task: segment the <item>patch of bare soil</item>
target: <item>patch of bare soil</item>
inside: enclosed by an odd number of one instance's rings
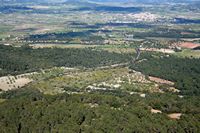
[[[172,54],[170,53],[175,53],[175,51],[171,49],[165,49],[161,48],[163,49],[151,48],[140,48],[141,51],[149,51],[158,52]]]
[[[182,35],[189,35],[193,33],[190,32],[181,32]]]
[[[172,119],[180,119],[180,118],[182,115],[182,113],[171,113],[173,114],[168,114],[168,117]]]
[[[50,31],[51,31],[51,29],[45,28],[42,28],[35,30],[34,34],[35,33],[39,34],[40,33],[44,33]]]
[[[18,76],[8,76],[0,77],[0,89],[4,91],[12,90],[14,89],[18,89],[26,85],[31,82],[33,81],[25,76],[21,75]]]
[[[195,43],[189,42],[183,42],[179,44],[179,47],[186,48],[193,49],[200,46],[200,45]]]
[[[174,82],[167,80],[156,77],[149,76],[149,80],[157,83],[163,84],[172,85],[173,87],[174,83]]]
[[[158,113],[162,113],[162,111],[154,109],[151,109],[151,113],[157,114]]]
[[[37,9],[49,9],[51,7],[47,6],[41,6],[43,5],[38,6],[34,5],[36,6],[29,6],[30,8]]]

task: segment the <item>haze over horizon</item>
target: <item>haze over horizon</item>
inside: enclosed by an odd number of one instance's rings
[[[79,2],[77,1],[88,2],[135,2],[144,3],[142,2],[147,3],[155,3],[153,2],[157,3],[170,2],[185,2],[196,1],[200,1],[200,0],[42,0],[44,1],[36,0],[0,0],[0,2],[41,2],[39,3],[48,2],[54,2],[52,3],[56,2],[54,3],[60,2],[58,3],[63,2],[71,1],[75,1]]]

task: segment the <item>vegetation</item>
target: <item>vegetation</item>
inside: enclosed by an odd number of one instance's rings
[[[135,92],[142,93],[155,92],[159,92],[159,88],[155,86],[157,85],[145,79],[145,76],[138,72],[135,72],[129,73],[129,69],[120,67],[117,68],[113,68],[90,70],[82,70],[78,69],[66,70],[52,69],[44,73],[40,73],[32,75],[31,74],[31,79],[33,79],[38,82],[34,82],[28,85],[29,87],[38,89],[39,90],[45,94],[50,94],[54,95],[65,92],[70,93],[76,93],[95,92],[96,90],[109,91],[112,93],[112,91],[117,91],[120,93],[126,93]]]
[[[176,88],[180,89],[182,94],[196,95],[200,95],[200,89],[199,91],[200,85],[200,81],[199,76],[200,78],[200,72],[199,67],[200,63],[199,59],[191,58],[179,58],[175,56],[169,55],[165,55],[149,53],[145,54],[145,52],[141,58],[146,60],[133,64],[131,67],[132,69],[140,71],[147,75],[155,76],[158,77],[169,80],[174,81],[176,85],[175,84]]]
[[[198,48],[197,48],[193,50],[187,49],[185,49],[180,52],[176,52],[175,54],[176,56],[186,58],[184,57],[193,58],[200,58],[200,51],[199,53]]]
[[[171,38],[175,39],[186,38],[197,38],[199,36],[199,32],[189,31],[185,30],[187,31],[175,29],[160,28],[156,28],[152,31],[143,33],[136,33],[135,32],[134,37],[140,38],[151,37],[158,37]],[[188,32],[191,34],[180,34],[183,32]]]
[[[200,43],[200,22],[199,18],[200,6],[200,2],[196,0],[133,0],[116,0],[68,0],[0,0],[0,105],[0,133],[97,133],[199,133],[200,129],[200,60],[199,47],[192,49],[183,49],[179,48],[181,43]],[[162,79],[173,81],[161,83]],[[171,114],[176,114],[176,117],[172,118]],[[136,53],[138,58],[134,60]],[[149,75],[154,77],[150,78]]]
[[[0,75],[13,74],[17,74],[27,72],[38,71],[36,70],[51,68],[56,66],[59,67],[63,66],[70,67],[93,67],[109,65],[114,64],[121,63],[129,61],[130,57],[126,54],[123,55],[115,53],[112,53],[104,51],[98,51],[90,49],[91,48],[85,49],[67,49],[53,48],[33,49],[30,47],[26,47],[26,46],[19,48],[12,47],[10,46],[6,46],[0,45]]]
[[[114,6],[98,6],[94,7],[85,7],[73,10],[76,11],[88,11],[92,10],[97,11],[101,11],[116,12],[138,12],[142,11],[142,8],[134,7],[122,7],[118,6],[120,7]]]
[[[53,96],[44,95],[35,90],[27,89],[17,91],[12,91],[1,95],[1,97],[9,99],[0,104],[0,128],[2,133],[27,132],[67,132],[71,133],[84,132],[88,133],[91,132],[97,132],[101,133],[106,132],[114,133],[119,132],[125,133],[138,132],[197,132],[200,130],[199,121],[199,97],[191,98],[187,98],[183,100],[174,95],[157,95],[149,95],[147,99],[140,98],[137,96],[131,96],[127,95],[123,96],[116,96],[104,93],[102,96],[101,93],[92,94],[72,95],[64,94]],[[172,120],[167,117],[167,112],[184,110],[184,114],[181,118],[181,120]],[[163,110],[163,114],[151,114],[149,106],[157,107]]]

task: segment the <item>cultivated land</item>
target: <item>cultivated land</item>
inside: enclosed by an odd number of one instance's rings
[[[47,3],[31,2],[13,2],[3,1],[4,4],[0,4],[0,125],[0,132],[5,133],[49,132],[90,133],[94,132],[101,133],[110,132],[108,133],[155,132],[169,132],[186,133],[191,132],[198,133],[200,130],[200,58],[200,4],[198,1],[194,2],[172,2],[146,3],[142,2],[138,3],[128,2],[97,2],[93,0],[89,2],[76,0],[76,2],[70,1],[54,3],[54,2]]]

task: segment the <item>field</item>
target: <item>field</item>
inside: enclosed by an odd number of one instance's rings
[[[85,93],[93,91],[99,91],[103,90],[108,91],[123,91],[127,93],[134,94],[134,93],[139,94],[147,92],[161,92],[159,89],[158,85],[146,79],[145,76],[138,72],[133,72],[129,74],[129,72],[128,68],[122,68],[118,67],[120,68],[100,68],[96,70],[89,70],[85,71],[79,70],[74,71],[74,70],[67,72],[62,76],[53,78],[47,81],[43,81],[31,84],[30,83],[31,88],[39,88],[40,91],[46,94],[56,94],[60,92],[66,92],[70,94],[73,93],[81,93],[85,92]],[[130,86],[134,85],[134,87]]]
[[[199,44],[188,42],[183,42],[182,44],[181,42],[179,46],[183,48],[193,49],[200,46]]]
[[[32,81],[28,78],[22,77],[19,75],[18,78],[13,76],[3,77],[0,78],[0,90],[2,91],[6,91],[14,89],[20,88],[26,85]]]
[[[200,51],[196,50],[184,49],[182,52],[178,52],[174,54],[177,55],[179,57],[183,57],[196,58],[200,58]]]

